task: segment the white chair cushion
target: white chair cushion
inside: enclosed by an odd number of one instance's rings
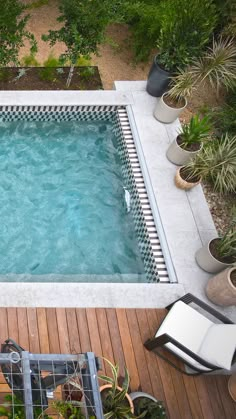
[[[202,343],[198,353],[202,358],[211,363],[221,368],[229,370],[231,369],[232,361],[234,353],[236,349],[236,325],[226,324],[213,324],[209,329]]]
[[[190,306],[178,300],[174,305],[169,312],[155,335],[156,337],[166,333],[172,337],[177,341],[196,354],[198,354],[203,341],[208,331],[213,324],[211,321],[196,310]],[[191,365],[197,368],[205,371],[209,371],[209,369],[203,366],[189,356],[171,343],[166,343],[166,347]]]

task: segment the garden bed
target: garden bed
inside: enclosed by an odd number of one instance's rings
[[[70,67],[60,67],[56,68],[52,67],[8,67],[0,68],[0,90],[75,90],[98,90],[103,89],[98,67],[94,66],[87,67],[75,67],[71,83],[68,89],[66,83]]]

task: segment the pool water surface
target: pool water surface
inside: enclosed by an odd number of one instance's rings
[[[1,223],[0,236],[0,275],[17,274],[29,274],[32,281],[37,280],[37,276],[45,275],[46,280],[50,281],[50,274],[57,274],[61,281],[67,280],[63,276],[73,275],[75,281],[83,281],[98,275],[99,280],[111,282],[120,281],[132,282],[134,278],[141,282],[145,281],[143,262],[140,253],[131,212],[127,212],[127,204],[125,198],[124,181],[121,171],[121,161],[111,122],[98,121],[86,122],[77,121],[61,122],[18,121],[0,123],[0,216]]]

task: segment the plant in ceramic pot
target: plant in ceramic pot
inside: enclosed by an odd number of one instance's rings
[[[236,136],[230,138],[227,134],[218,141],[211,141],[186,165],[180,167],[177,171],[175,177],[175,185],[181,189],[190,189],[200,183],[202,179],[210,181],[213,185],[215,190],[221,193],[236,193]]]
[[[118,384],[119,370],[119,365],[113,365],[108,359],[104,359],[109,366],[111,370],[112,376],[99,375],[99,379],[108,383],[100,387],[101,398],[103,407],[104,419],[120,419],[135,418],[134,414],[133,416],[134,410],[133,403],[128,394],[129,382],[130,380],[128,371],[125,367],[125,375],[121,388]]]
[[[152,396],[146,393],[142,392],[134,392],[130,394],[130,396],[133,401],[134,405],[134,413],[138,418],[155,419],[163,418],[163,419],[167,418],[165,409],[162,402],[157,400]]]
[[[176,119],[187,105],[187,100],[199,86],[206,82],[219,93],[220,87],[232,88],[236,81],[236,47],[233,39],[223,39],[221,38],[217,41],[213,41],[213,46],[206,51],[201,58],[195,60],[191,66],[185,70],[180,70],[178,75],[172,77],[169,91],[163,94],[161,98],[157,102],[154,112],[154,117],[161,122],[166,123],[171,123]]]
[[[167,90],[170,80],[170,76],[176,73],[179,68],[183,69],[188,65],[196,58],[200,56],[204,47],[208,42],[217,23],[217,17],[216,8],[212,0],[205,0],[204,4],[200,4],[198,0],[168,0],[168,2],[160,2],[156,5],[143,5],[140,10],[143,11],[143,17],[141,25],[143,26],[143,19],[150,19],[146,24],[146,31],[155,32],[158,54],[155,58],[148,76],[147,87],[147,92],[153,96],[159,97]],[[143,48],[146,33],[143,35],[141,44],[139,50]],[[150,15],[150,9],[153,9]],[[155,24],[152,23],[155,18]]]
[[[187,163],[201,150],[203,142],[208,138],[211,127],[208,115],[202,118],[198,115],[193,116],[188,124],[184,124],[177,137],[172,143],[169,147],[166,154],[168,159],[173,163],[179,165],[184,165]]]
[[[196,261],[200,267],[208,272],[217,273],[230,266],[236,262],[236,206],[233,210],[233,215],[231,223],[227,231],[221,236],[212,240],[204,246],[197,251],[196,256]]]

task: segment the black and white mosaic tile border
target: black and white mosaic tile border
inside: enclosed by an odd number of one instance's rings
[[[132,208],[135,224],[141,249],[140,248],[144,261],[145,269],[149,282],[169,282],[169,277],[162,250],[149,201],[142,172],[139,161],[127,113],[125,107],[117,110],[117,112],[119,123],[119,130],[123,140],[121,151],[124,175],[129,190],[134,201]]]
[[[0,118],[4,121],[15,121],[19,120],[32,121],[65,121],[76,120],[80,121],[103,120],[112,120],[119,107],[115,106],[74,106],[76,105],[68,106],[58,106],[0,106]]]

